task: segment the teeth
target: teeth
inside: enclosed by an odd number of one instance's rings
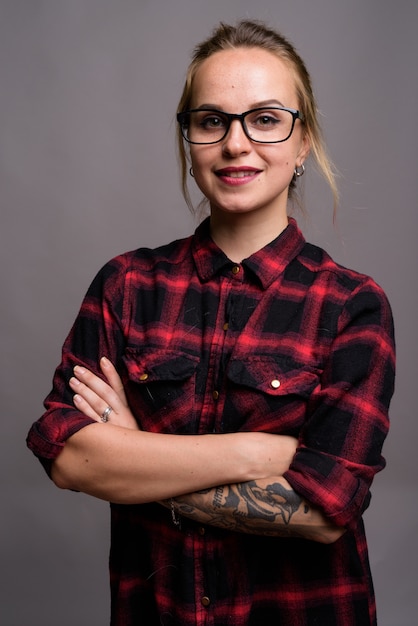
[[[244,177],[252,175],[254,173],[251,171],[237,171],[233,172],[228,172],[227,171],[226,176],[234,178],[244,178]]]

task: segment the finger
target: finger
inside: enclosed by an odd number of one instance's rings
[[[111,361],[105,357],[102,357],[100,361],[100,366],[103,373],[106,377],[109,384],[115,392],[119,397],[122,403],[127,407],[127,401],[122,381],[116,369]]]
[[[82,411],[90,417],[96,418],[101,416],[103,412],[108,405],[107,402],[98,395],[87,386],[74,377],[72,377],[69,382],[71,388],[82,402]],[[86,413],[86,407],[90,407],[88,413]],[[80,401],[78,405],[81,405]]]
[[[97,421],[101,420],[104,412],[110,406],[112,410],[110,421],[114,424],[126,428],[138,430],[139,426],[128,405],[120,378],[111,362],[107,359],[108,363],[104,363],[104,371],[108,365],[107,371],[109,375],[109,379],[115,387],[117,391],[101,378],[83,366],[76,366],[74,369],[74,376],[70,380],[70,386],[82,400],[79,404],[80,410]]]
[[[74,369],[74,373],[77,378],[93,391],[108,404],[111,404],[116,409],[117,407],[121,408],[127,406],[127,403],[121,380],[114,367],[108,359],[106,359],[110,378],[112,385],[109,384],[90,370],[81,366],[76,366]]]
[[[90,405],[81,395],[75,394],[73,398],[74,404],[77,409],[82,413],[88,417],[95,420],[95,421],[99,422],[101,421],[100,416]]]
[[[74,376],[75,380],[71,379],[71,387],[85,399],[96,410],[101,413],[108,405],[112,406],[115,412],[125,407],[118,394],[114,391],[110,385],[86,368],[77,365],[74,369]],[[81,386],[77,386],[77,380]],[[103,407],[102,411],[99,410]]]
[[[83,366],[75,365],[73,372],[75,377],[81,382],[94,392],[100,397],[104,398],[110,394],[115,395],[110,385],[99,376],[92,371]]]

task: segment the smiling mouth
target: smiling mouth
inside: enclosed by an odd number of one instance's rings
[[[262,171],[254,168],[243,169],[229,168],[224,168],[216,171],[215,174],[222,179],[241,179],[252,178]]]
[[[221,172],[220,175],[222,175],[234,178],[243,178],[248,176],[252,176],[256,173],[253,171],[243,170],[245,171],[238,171],[225,173]]]

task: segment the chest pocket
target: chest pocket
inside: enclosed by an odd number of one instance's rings
[[[141,429],[153,432],[178,433],[192,433],[196,431],[195,416],[195,395],[196,371],[199,359],[188,354],[177,351],[172,351],[157,349],[127,349],[123,358],[126,374],[125,387],[129,404],[136,418]]]
[[[315,390],[320,387],[320,370],[311,366],[300,365],[286,358],[261,357],[242,359],[231,359],[227,369],[227,389],[223,425],[224,431],[242,430],[256,430],[297,436],[306,419],[307,404]]]

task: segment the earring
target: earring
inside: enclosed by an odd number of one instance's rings
[[[295,177],[299,178],[299,177],[303,176],[303,175],[305,171],[305,167],[303,163],[299,166],[296,166],[294,172]]]
[[[191,166],[189,170],[190,176],[194,178],[193,168]]]

